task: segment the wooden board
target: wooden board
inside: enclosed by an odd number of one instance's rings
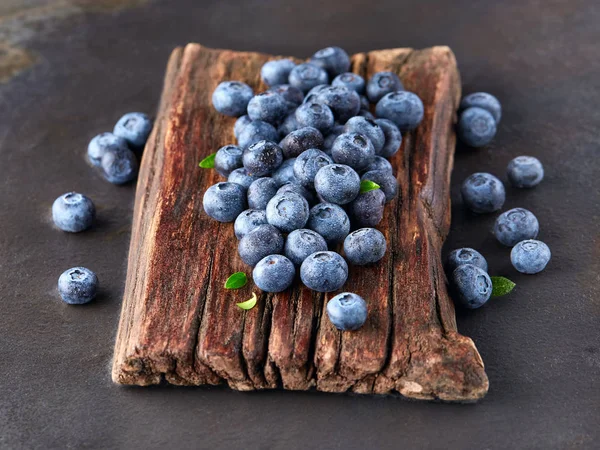
[[[165,382],[181,385],[228,384],[232,389],[247,390],[274,388],[384,394],[399,393],[409,398],[472,402],[486,395],[488,382],[481,359],[472,341],[457,333],[453,306],[447,290],[439,254],[450,224],[449,184],[455,141],[453,126],[460,95],[460,80],[453,53],[446,47],[383,50],[353,55],[352,70],[368,78],[377,71],[390,70],[398,73],[407,89],[419,94],[425,106],[425,119],[415,131],[405,134],[401,150],[392,160],[399,184],[399,197],[388,205],[379,229],[386,235],[389,250],[381,263],[372,267],[352,268],[344,290],[358,293],[368,301],[369,318],[358,332],[338,332],[325,317],[325,304],[334,294],[315,293],[298,284],[282,294],[263,294],[251,283],[239,291],[223,290],[223,282],[234,271],[252,272],[237,256],[237,243],[232,224],[220,224],[205,216],[201,199],[206,188],[220,180],[215,171],[198,169],[197,162],[223,145],[234,142],[233,119],[218,114],[209,102],[215,86],[223,80],[241,80],[262,91],[259,72],[263,63],[273,57],[262,54],[210,49],[194,44],[174,50],[170,58],[156,124],[145,151],[138,182],[125,292],[114,357],[112,379],[119,384],[147,385]],[[260,295],[257,307],[245,313],[234,303],[248,299],[254,290]]]

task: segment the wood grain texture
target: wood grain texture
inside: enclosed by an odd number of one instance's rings
[[[343,290],[355,292],[368,300],[369,316],[364,327],[355,332],[338,332],[324,316],[326,300],[336,294],[315,293],[297,284],[282,294],[261,294],[256,308],[244,312],[234,304],[249,298],[255,288],[251,283],[236,292],[223,289],[223,282],[234,271],[252,272],[239,260],[232,224],[220,224],[207,217],[202,208],[202,192],[220,179],[214,171],[198,169],[197,162],[223,145],[234,142],[233,119],[217,114],[209,99],[218,82],[229,79],[243,80],[258,90],[264,89],[259,76],[261,64],[274,57],[262,54],[209,49],[193,43],[174,51],[169,61],[159,113],[143,159],[137,190],[125,294],[115,349],[112,377],[117,384],[153,385],[165,380],[171,384],[194,385],[226,383],[237,390],[275,388],[384,394],[399,393],[409,398],[473,402],[486,394],[488,382],[481,359],[472,341],[457,333],[453,306],[447,290],[439,254],[450,225],[449,183],[455,143],[453,126],[460,95],[460,80],[453,53],[446,46],[422,50],[402,49],[375,51],[352,56],[353,71],[367,77],[384,69],[398,73],[407,89],[419,94],[425,106],[425,119],[415,131],[405,134],[401,150],[392,159],[399,184],[399,197],[388,205],[380,227],[388,242],[388,252],[379,265],[350,269],[350,277]]]

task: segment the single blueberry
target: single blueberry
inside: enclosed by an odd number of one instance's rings
[[[357,115],[360,110],[360,97],[356,92],[343,86],[328,86],[316,92],[316,98],[315,102],[328,106],[331,110],[335,120],[341,123],[345,123],[349,119]]]
[[[377,72],[369,80],[366,87],[366,92],[368,99],[371,103],[375,104],[383,97],[387,94],[392,92],[404,90],[403,84],[395,73],[391,72]]]
[[[240,147],[233,145],[227,145],[220,148],[216,153],[214,163],[215,169],[221,176],[226,177],[234,170],[242,167],[243,163],[242,159],[243,151]]]
[[[261,69],[261,80],[268,86],[274,86],[286,84],[290,73],[296,65],[291,59],[280,59],[266,62]]]
[[[275,142],[278,142],[279,135],[277,129],[271,124],[261,121],[252,121],[242,129],[238,137],[238,145],[244,149],[257,142],[264,140]]]
[[[63,301],[69,304],[84,304],[89,302],[95,298],[97,294],[99,281],[97,275],[92,271],[83,267],[74,267],[63,272],[58,279],[58,291]]]
[[[247,191],[248,206],[252,209],[256,209],[265,210],[269,200],[275,196],[279,187],[276,181],[272,178],[268,177],[264,177],[254,181],[249,187]]]
[[[333,159],[336,163],[346,165],[351,167],[357,171],[364,169],[373,161],[375,154],[374,146],[369,138],[363,134],[354,132],[349,133],[345,132],[335,140],[331,150]]]
[[[301,266],[300,273],[302,282],[310,289],[320,292],[331,292],[340,289],[346,282],[348,275],[348,267],[346,261],[338,254],[332,251],[320,251],[309,255],[303,262]]]
[[[273,226],[268,224],[260,225],[243,236],[238,244],[238,253],[243,261],[250,266],[254,266],[262,259],[267,256],[275,254],[281,254],[284,246],[284,239],[279,230]]]
[[[220,222],[233,222],[241,212],[245,210],[247,205],[246,198],[246,191],[241,185],[231,182],[220,182],[208,188],[203,197],[203,206],[206,213],[212,218]]]
[[[368,312],[366,303],[363,298],[354,293],[344,292],[333,297],[327,304],[327,313],[330,321],[336,328],[342,331],[352,331],[361,328],[366,321]]]
[[[385,202],[385,193],[380,189],[374,190],[359,194],[357,198],[349,204],[347,210],[352,224],[355,228],[374,227],[380,223],[383,217]]]
[[[384,118],[389,120],[396,124],[401,131],[409,131],[415,129],[420,123],[424,116],[424,107],[422,101],[416,94],[406,91],[396,91],[387,94],[379,100],[376,106],[376,114],[378,118]]]
[[[457,134],[461,141],[471,147],[481,147],[490,143],[493,139],[496,133],[496,123],[491,113],[484,109],[476,107],[470,107],[461,114],[457,127]]]
[[[515,208],[505,212],[497,217],[494,227],[494,234],[498,241],[504,245],[512,247],[521,241],[528,239],[533,239],[537,237],[539,230],[539,222],[533,213],[523,208]]]
[[[363,265],[372,264],[382,259],[385,254],[387,247],[385,236],[379,231],[374,228],[361,228],[349,234],[344,241],[344,251],[346,258],[351,264],[358,265]]]
[[[87,155],[90,162],[95,166],[101,166],[101,161],[102,157],[106,151],[116,148],[127,148],[128,144],[125,139],[109,132],[104,132],[94,137],[90,142],[87,149]]]
[[[236,121],[234,125],[234,134],[237,140],[240,136],[243,129],[253,121],[250,118],[247,114],[240,116]]]
[[[456,295],[455,300],[461,305],[466,308],[473,309],[483,306],[489,299],[492,293],[492,283],[488,274],[480,268],[471,264],[465,264],[457,267],[452,274],[452,279],[454,291]]]
[[[253,120],[258,120],[272,124],[276,124],[280,122],[285,118],[289,111],[289,107],[287,102],[279,93],[267,91],[256,95],[252,98],[248,104],[247,112],[249,117]]]
[[[330,203],[319,203],[310,210],[309,218],[306,227],[316,232],[323,237],[329,246],[334,246],[344,240],[350,231],[350,221],[346,212],[338,205]]]
[[[241,239],[248,233],[256,228],[261,225],[268,224],[266,217],[266,210],[248,209],[239,214],[234,223],[234,232],[237,239]]]
[[[507,168],[507,175],[510,182],[514,187],[521,188],[530,188],[539,184],[544,179],[544,170],[542,164],[537,158],[529,156],[519,156],[510,161]]]
[[[303,100],[303,103],[308,103],[317,102],[318,104],[317,98],[317,94],[323,90],[324,89],[330,87],[330,85],[328,84],[319,84],[310,89],[306,94]]]
[[[285,254],[295,265],[300,266],[307,257],[312,254],[319,251],[327,251],[328,248],[325,240],[321,235],[314,231],[309,229],[299,229],[291,232],[287,237],[284,249]]]
[[[501,109],[501,105],[497,98],[488,93],[478,92],[467,95],[463,98],[460,104],[459,111],[459,115],[463,111],[471,107],[478,107],[486,110],[491,113],[497,125],[500,121],[502,112]]]
[[[278,189],[277,194],[291,193],[295,193],[305,198],[309,204],[314,204],[316,201],[314,194],[296,181],[292,181],[294,182],[289,182],[284,184]]]
[[[402,141],[402,135],[395,123],[387,119],[376,119],[375,122],[382,128],[385,139],[385,143],[379,152],[376,152],[377,155],[385,158],[389,158],[395,155],[399,151]]]
[[[296,120],[295,110],[290,113],[286,117],[277,129],[278,134],[280,138],[283,138],[292,132],[295,131],[301,127]]]
[[[373,171],[369,171],[364,173],[361,178],[362,181],[367,180],[373,181],[374,183],[378,184],[385,195],[386,199],[386,203],[392,200],[398,195],[398,184],[396,179],[394,175],[390,172],[386,170],[375,170]]]
[[[152,121],[145,113],[133,112],[126,114],[119,119],[114,128],[113,134],[126,140],[132,149],[140,150],[144,147],[152,129]]]
[[[292,285],[295,275],[295,268],[293,263],[286,257],[282,255],[275,254],[266,256],[257,263],[253,270],[252,274],[254,282],[258,288],[265,292],[282,292]]]
[[[323,136],[320,131],[312,127],[302,127],[290,133],[281,140],[280,144],[285,158],[293,158],[298,156],[305,151],[309,149],[321,149],[323,146]]]
[[[285,159],[279,168],[272,173],[272,177],[276,182],[279,188],[280,187],[287,183],[297,182],[294,173],[293,168],[296,158],[292,158],[288,159]]]
[[[451,275],[458,266],[466,264],[470,264],[480,268],[481,269],[486,272],[488,271],[488,265],[486,259],[477,251],[471,248],[460,248],[452,251],[448,256],[446,262],[446,272]]]
[[[247,170],[244,167],[233,170],[228,177],[228,182],[237,184],[241,186],[245,189],[248,189],[251,184],[255,181],[261,177],[248,174]]]
[[[294,176],[299,183],[308,188],[312,187],[314,183],[314,178],[319,170],[326,165],[333,164],[333,160],[326,154],[322,151],[317,149],[308,149],[298,156],[294,164]]]
[[[72,232],[81,232],[91,227],[95,220],[96,214],[95,206],[91,199],[82,194],[74,192],[70,192],[60,196],[53,202],[52,209],[52,215],[55,225],[63,231]]]
[[[342,48],[333,46],[319,50],[315,53],[310,60],[313,64],[317,65],[327,71],[328,75],[333,78],[342,73],[347,72],[350,68],[350,59],[347,53]]]
[[[345,72],[335,77],[335,78],[332,82],[332,86],[342,86],[354,91],[361,95],[365,93],[365,82],[364,78],[357,74],[350,72]]]
[[[331,128],[326,136],[325,136],[323,144],[323,150],[330,153],[333,146],[334,141],[340,135],[344,133],[344,125],[334,125],[332,129]]]
[[[368,118],[357,116],[359,117],[354,117],[348,120],[345,125],[345,133],[359,133],[367,137],[373,145],[375,153],[379,155],[385,143],[385,135],[383,130],[377,122]]]
[[[123,184],[133,180],[137,177],[139,166],[137,158],[133,152],[129,148],[121,147],[109,148],[102,156],[101,165],[105,179],[111,183],[116,184]]]
[[[511,260],[512,264],[517,271],[526,274],[535,274],[543,271],[551,258],[551,253],[549,248],[544,242],[531,239],[518,242],[513,248],[511,252]]]
[[[382,170],[388,172],[393,175],[393,168],[390,162],[386,159],[380,156],[375,156],[373,160],[364,170],[364,172],[375,171]]]
[[[253,144],[244,150],[243,157],[243,163],[244,167],[250,175],[262,177],[269,174],[281,166],[283,159],[282,149],[276,144],[272,142],[263,140]]]
[[[356,198],[360,190],[360,178],[356,172],[349,166],[341,164],[331,164],[320,169],[315,177],[314,184],[316,192],[327,202],[341,205],[349,203]]]
[[[273,92],[278,94],[282,96],[286,103],[288,107],[288,113],[294,111],[296,107],[302,103],[304,99],[304,95],[301,90],[292,86],[288,84],[282,84],[270,88],[266,92]]]
[[[312,103],[304,103],[296,109],[295,116],[299,125],[303,127],[313,127],[323,133],[331,129],[334,124],[334,117],[332,111],[328,106],[318,103],[310,102]]]
[[[309,205],[307,200],[299,194],[291,192],[285,193],[277,193],[268,203],[266,209],[267,219],[268,223],[276,227],[284,233],[288,233],[294,230],[302,228],[306,225],[309,215]]]
[[[299,89],[305,93],[315,86],[322,84],[328,84],[328,76],[326,71],[317,65],[310,63],[304,63],[296,66],[290,72],[288,79],[289,84]]]
[[[461,187],[461,195],[466,206],[472,211],[478,214],[489,213],[497,211],[502,208],[505,200],[505,191],[504,186],[498,178],[488,173],[474,173],[467,178],[463,183]]]
[[[224,115],[238,117],[246,114],[248,103],[254,95],[252,88],[246,84],[238,81],[226,81],[220,83],[212,94],[212,101],[213,105],[218,112]]]

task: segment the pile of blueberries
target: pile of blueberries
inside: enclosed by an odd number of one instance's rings
[[[382,219],[385,204],[397,196],[398,186],[389,159],[400,149],[403,131],[410,131],[418,126],[424,115],[423,103],[416,94],[406,91],[397,75],[391,72],[377,72],[367,81],[351,71],[349,55],[340,47],[328,47],[315,53],[308,63],[297,64],[289,59],[270,60],[261,68],[261,79],[270,88],[256,95],[250,86],[236,80],[219,83],[212,96],[213,105],[220,113],[238,118],[234,127],[237,145],[227,145],[219,149],[214,156],[214,169],[228,180],[209,187],[203,198],[204,209],[209,216],[221,222],[234,222],[235,235],[239,239],[238,252],[244,262],[253,267],[253,280],[257,287],[266,292],[281,292],[290,287],[298,269],[304,286],[319,292],[331,292],[341,289],[348,277],[348,262],[355,265],[374,264],[386,253],[386,238],[375,228]],[[331,299],[327,306],[328,315],[335,326],[343,330],[358,329],[367,317],[366,301],[354,293],[344,292]],[[341,243],[345,258],[335,251]],[[375,118],[368,108],[374,103]]]

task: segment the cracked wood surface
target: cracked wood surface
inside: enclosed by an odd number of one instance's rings
[[[198,169],[197,162],[221,146],[233,142],[233,118],[222,117],[211,107],[210,96],[220,80],[239,79],[261,91],[260,68],[270,55],[209,49],[194,43],[174,50],[169,61],[159,113],[143,159],[137,190],[126,285],[112,371],[113,380],[121,384],[150,385],[165,381],[179,385],[226,384],[237,390],[276,388],[383,394],[397,393],[410,398],[473,402],[486,394],[488,382],[481,359],[472,341],[457,333],[453,306],[447,290],[439,254],[450,225],[449,185],[455,141],[453,126],[460,93],[460,80],[454,56],[448,47],[382,50],[353,55],[353,71],[367,77],[378,71],[390,70],[399,74],[406,88],[419,94],[425,106],[425,119],[415,131],[404,134],[402,148],[392,160],[399,184],[399,198],[386,205],[385,217],[378,228],[385,234],[389,249],[382,262],[372,267],[350,268],[350,277],[343,290],[356,292],[368,301],[369,318],[358,332],[338,332],[324,316],[326,300],[335,295],[312,292],[296,283],[292,289],[280,294],[262,294],[255,308],[245,313],[234,304],[251,297],[252,283],[237,291],[226,291],[221,285],[233,271],[251,272],[239,259],[232,224],[219,224],[202,213],[203,190],[220,180],[215,171]]]

